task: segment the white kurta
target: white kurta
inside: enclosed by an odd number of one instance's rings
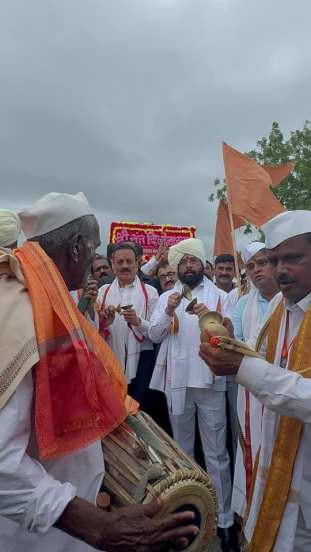
[[[135,280],[130,284],[121,288],[116,278],[112,284],[106,284],[100,288],[98,296],[98,301],[100,308],[111,305],[115,306],[132,304],[137,314],[141,319],[141,325],[130,328],[121,314],[116,313],[114,321],[108,328],[110,334],[107,341],[124,368],[128,384],[136,377],[137,369],[139,361],[140,352],[144,350],[153,350],[153,345],[148,337],[149,327],[149,319],[153,311],[158,300],[158,294],[157,290],[148,284],[144,284],[144,288],[147,294],[147,304],[139,278],[136,276]]]
[[[68,454],[61,458],[47,461],[39,461],[34,435],[32,429],[33,387],[32,374],[30,371],[25,377],[0,413],[0,552],[90,552],[94,549],[82,542],[53,527],[68,503],[75,495],[94,503],[104,475],[104,465],[101,444],[97,442],[73,454]]]
[[[298,515],[302,518],[309,532],[310,538],[306,552],[311,549],[311,459],[310,455],[311,445],[311,380],[279,366],[285,330],[285,314],[281,324],[274,365],[260,359],[244,357],[235,380],[248,389],[263,403],[264,407],[262,422],[262,440],[259,465],[249,517],[245,529],[245,537],[250,541],[256,522],[263,494],[267,470],[269,466],[274,443],[277,432],[279,418],[280,414],[297,418],[305,423],[294,467],[290,497],[287,503],[276,542],[274,548],[274,552],[292,552],[297,549],[296,542]],[[286,305],[289,315],[289,322],[288,343],[290,343],[298,331],[304,315],[308,306],[311,302],[311,293],[294,305]],[[271,301],[270,314],[279,300],[278,297]]]
[[[214,382],[212,373],[199,356],[200,338],[200,333],[197,316],[189,314],[185,310],[190,301],[183,298],[176,311],[179,323],[179,330],[177,334],[170,334],[172,318],[167,315],[165,311],[169,295],[175,292],[181,292],[181,283],[177,282],[174,289],[162,294],[150,321],[150,337],[156,342],[163,340],[155,368],[150,387],[164,391],[166,395],[174,437],[177,442],[189,455],[194,456],[195,416],[197,412],[199,428],[205,460],[206,468],[213,481],[217,493],[219,509],[219,526],[225,528],[233,525],[233,515],[230,508],[231,504],[231,481],[229,463],[229,456],[226,449],[226,413],[225,400],[226,378],[218,376]],[[211,310],[216,310],[219,305],[223,309],[227,294],[218,288],[209,280],[205,277],[201,283],[192,291],[192,296],[197,298],[198,303],[203,303]]]
[[[252,286],[250,293],[242,298],[233,312],[232,320],[234,325],[235,335],[237,339],[245,341],[249,345],[254,348],[266,313],[269,307],[269,301],[263,298],[256,288]],[[254,466],[256,455],[261,442],[261,434],[262,404],[250,393],[242,386],[238,385],[237,407],[238,419],[243,438],[246,438],[246,428],[247,402],[249,406],[250,441],[252,460]],[[243,518],[247,506],[246,487],[246,470],[245,470],[243,453],[240,442],[238,441],[234,474],[232,497],[232,509]]]
[[[150,387],[161,391],[165,391],[170,409],[175,414],[183,414],[187,387],[202,388],[210,388],[216,391],[225,391],[226,385],[226,377],[216,377],[215,383],[211,372],[198,354],[200,343],[200,332],[198,324],[198,317],[187,313],[185,309],[190,302],[184,297],[175,311],[179,321],[179,330],[177,334],[169,334],[172,321],[172,317],[168,316],[165,311],[169,295],[176,292],[181,292],[181,282],[176,282],[174,288],[162,294],[159,299],[150,320],[149,337],[156,343],[162,342]],[[211,310],[216,310],[219,300],[222,312],[226,302],[227,294],[215,286],[208,278],[204,277],[203,281],[192,291],[193,298],[197,298],[198,303],[203,303]]]
[[[141,266],[140,270],[147,276],[148,276],[158,268],[159,263],[154,255],[146,263]]]
[[[231,315],[239,299],[240,294],[239,292],[239,288],[237,287],[235,288],[234,288],[228,293],[227,294],[225,307],[226,313],[225,313],[227,317],[231,318]]]

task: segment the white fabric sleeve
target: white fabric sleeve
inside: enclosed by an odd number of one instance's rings
[[[166,292],[165,295],[163,295],[159,298],[152,315],[150,319],[149,332],[149,339],[155,343],[159,343],[163,341],[163,340],[170,330],[171,325],[173,318],[166,313],[167,300],[168,296]]]
[[[222,290],[221,300],[222,304],[222,314],[226,317],[231,319],[232,313],[238,299],[238,292],[235,287],[231,292],[227,293]]]
[[[62,483],[56,480],[47,473],[41,463],[28,455],[27,450],[31,432],[31,428],[33,397],[33,389],[32,374],[30,371],[20,384],[15,392],[0,413],[0,514],[20,524],[27,530],[38,533],[45,533],[55,524],[67,505],[76,495],[76,488],[69,483]]]
[[[238,372],[234,380],[245,387],[255,395],[259,401],[263,403],[266,407],[280,414],[296,418],[305,423],[311,423],[311,379],[307,378],[295,373],[273,365],[262,359],[252,358],[244,356]]]
[[[155,256],[152,256],[150,260],[143,265],[142,265],[140,269],[145,275],[149,276],[157,267],[159,263],[158,262]]]
[[[149,285],[146,284],[146,288],[148,295],[148,310],[149,312],[148,317],[149,319],[145,320],[146,319],[142,319],[140,326],[137,327],[141,335],[145,337],[149,337],[149,333],[150,321],[149,321],[151,316],[159,299],[159,296],[157,290],[153,287]]]

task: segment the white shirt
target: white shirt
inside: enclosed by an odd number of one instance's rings
[[[227,295],[225,308],[227,317],[231,318],[232,313],[239,299],[239,295],[240,295],[238,287],[234,287]]]
[[[264,460],[273,444],[277,429],[279,415],[285,415],[299,419],[305,424],[296,458],[291,486],[295,489],[296,500],[288,501],[274,549],[274,552],[292,552],[299,510],[301,508],[307,528],[311,529],[311,418],[311,380],[291,371],[280,367],[281,352],[285,330],[285,319],[284,315],[281,324],[274,365],[260,359],[244,357],[236,377],[236,381],[251,391],[261,402],[265,407],[263,415],[261,456]],[[311,293],[296,304],[292,305],[286,304],[286,309],[289,313],[288,344],[297,333],[311,299]],[[249,541],[257,518],[262,492],[262,483],[257,476],[250,515],[246,528],[246,535]],[[271,301],[270,315],[280,298],[278,297]]]
[[[136,328],[144,338],[141,344],[141,350],[149,350],[154,347],[149,338],[149,330],[150,324],[149,319],[155,308],[159,297],[156,289],[148,284],[144,284],[148,298],[148,312],[147,319],[142,318],[138,312],[137,313],[141,320],[141,324]],[[137,297],[134,283],[135,279],[132,283],[121,287],[117,281],[118,292],[119,292],[121,299],[121,305],[128,305],[132,304],[136,312],[138,307],[137,302]],[[99,289],[97,302],[102,306],[103,301],[107,288],[112,286],[110,284],[106,284]],[[131,331],[128,325],[121,316],[122,328],[125,342],[127,341],[130,330]],[[108,328],[111,333],[115,330],[113,324]],[[108,340],[111,347],[113,344]],[[106,300],[106,306],[108,306],[107,298]],[[139,292],[142,293],[142,291],[139,287]]]
[[[183,412],[186,387],[203,388],[211,388],[216,391],[224,391],[226,386],[226,377],[217,377],[214,384],[211,372],[198,354],[200,345],[200,331],[198,323],[198,317],[184,312],[189,300],[183,298],[180,304],[175,311],[179,321],[179,332],[169,336],[169,340],[167,357],[168,369],[166,378],[171,378],[172,399],[168,398],[168,402],[172,401],[172,412],[178,414]],[[159,343],[170,334],[172,319],[165,311],[169,295],[181,289],[178,281],[174,288],[162,294],[150,320],[149,336],[154,342]],[[193,298],[197,298],[198,303],[203,303],[212,310],[216,309],[219,298],[223,309],[227,294],[218,288],[209,280],[205,277],[201,283],[192,291]],[[161,370],[157,363],[151,387],[161,389],[160,377],[157,385],[157,370]],[[160,350],[159,357],[162,355]]]
[[[83,498],[94,503],[104,475],[104,460],[100,442],[95,443],[75,453],[66,455],[60,458],[46,461],[39,460],[33,426],[33,388],[32,373],[29,371],[0,414],[0,552],[88,552],[94,549],[61,531],[53,527],[68,503],[76,496]]]

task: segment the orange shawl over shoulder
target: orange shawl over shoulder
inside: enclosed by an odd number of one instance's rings
[[[56,266],[37,243],[27,241],[21,248],[14,251],[24,274],[32,305],[36,335],[40,359],[35,369],[35,429],[40,458],[51,458],[75,451],[105,436],[118,426],[127,417],[127,410],[125,406],[127,387],[121,366],[115,355],[91,325],[78,310]]]

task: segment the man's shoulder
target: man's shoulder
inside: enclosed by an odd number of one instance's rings
[[[14,346],[14,340],[19,346],[23,341],[26,343],[31,339],[35,339],[35,330],[32,304],[28,290],[23,283],[12,277],[6,278],[1,277],[0,281],[0,324],[2,329],[0,341],[6,349],[9,341],[6,341],[9,335],[10,344]]]
[[[216,286],[216,284],[206,277],[204,277],[203,283],[204,281],[204,286],[218,294],[222,299],[226,299],[228,296],[228,294],[224,291]]]
[[[100,301],[103,297],[105,293],[108,289],[109,290],[112,284],[112,282],[110,283],[106,283],[99,287],[98,292],[97,301]]]
[[[174,288],[171,289],[162,293],[161,294],[159,297],[159,301],[163,302],[161,303],[166,303],[169,296],[176,291]]]
[[[158,292],[156,288],[150,284],[144,283],[144,285],[147,291],[148,295],[152,296],[157,297],[159,296]]]

